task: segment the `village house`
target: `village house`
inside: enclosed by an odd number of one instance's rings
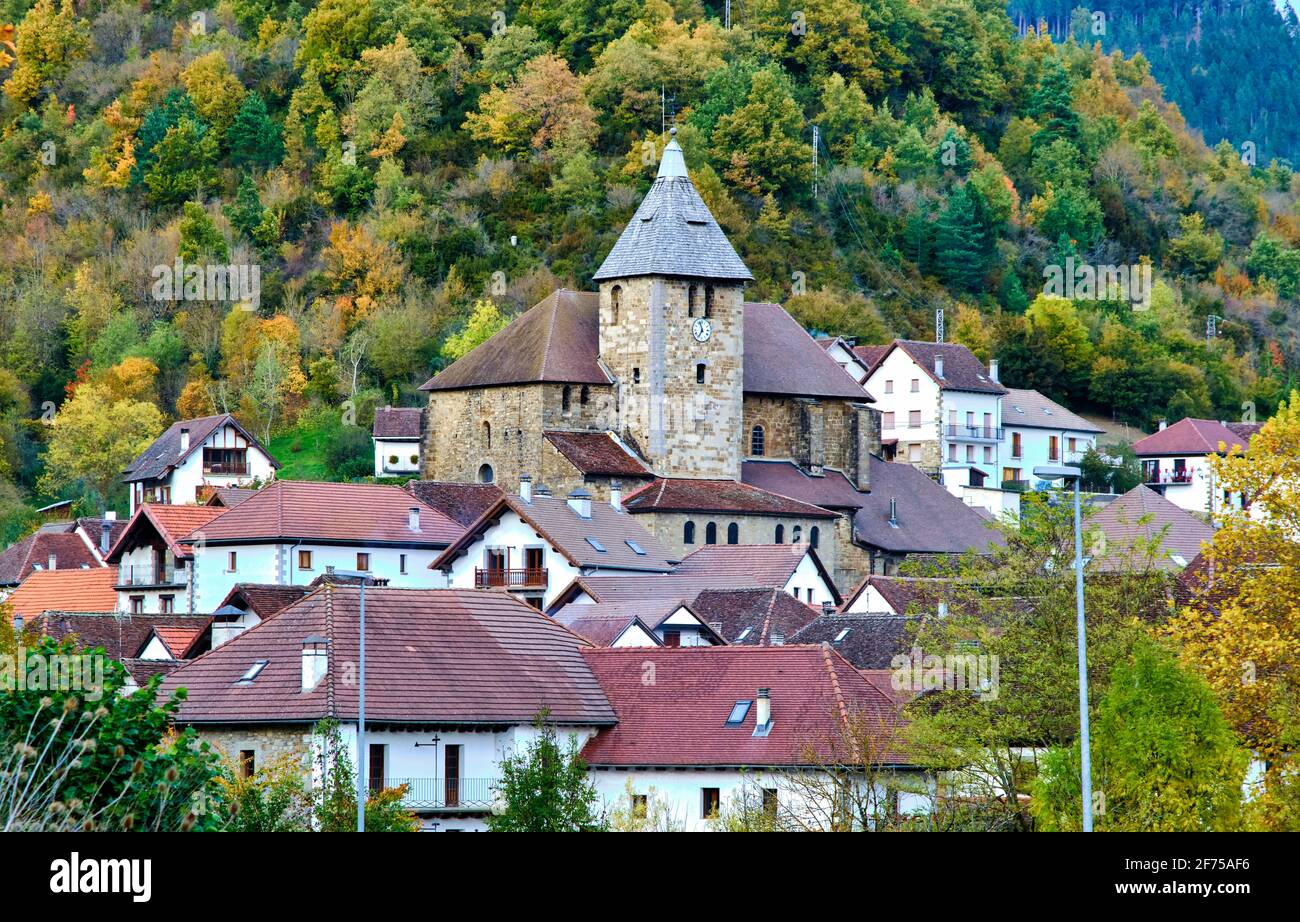
[[[478,519],[486,510],[500,499],[504,492],[501,488],[493,484],[447,482],[420,480],[410,480],[402,488],[425,504],[437,510],[463,527],[467,527]]]
[[[434,588],[443,585],[441,572],[429,569],[429,564],[464,531],[461,526],[401,488],[386,485],[276,480],[236,506],[225,510],[186,538],[202,547],[195,555],[192,575],[195,611],[213,613],[237,583],[258,583],[290,586],[309,584],[330,569],[367,572],[393,586]]]
[[[705,622],[697,612],[694,604],[664,599],[641,600],[566,606],[554,615],[555,620],[599,647],[658,646],[711,646],[725,644],[724,640],[711,624]]]
[[[138,507],[105,559],[116,568],[116,610],[133,614],[192,614],[202,610],[195,607],[195,543],[190,537],[226,511],[220,506],[172,505],[144,503]]]
[[[539,609],[550,606],[557,594],[577,577],[631,573],[666,573],[672,570],[676,557],[650,532],[614,502],[597,502],[586,489],[576,489],[566,498],[554,498],[543,484],[535,487],[528,476],[521,478],[519,496],[503,494],[457,537],[430,566],[443,574],[446,585],[452,588],[505,590]]]
[[[825,610],[834,610],[834,606],[828,603],[815,607],[800,601],[784,589],[752,588],[720,588],[701,590],[692,603],[692,610],[729,644],[742,645],[782,645]]]
[[[110,567],[97,567],[73,570],[42,570],[31,573],[5,600],[15,624],[30,623],[45,612],[84,612],[109,613],[115,610],[117,598],[114,588],[116,575]]]
[[[1145,485],[1141,484],[1109,503],[1086,521],[1086,546],[1091,568],[1099,571],[1138,570],[1181,571],[1200,555],[1204,546],[1213,540],[1215,529],[1198,516],[1184,509]]]
[[[836,363],[850,375],[857,384],[863,385],[870,371],[870,364],[856,349],[852,342],[841,337],[820,337],[816,341]]]
[[[215,648],[248,629],[270,618],[300,599],[312,589],[312,585],[294,585],[290,586],[271,584],[237,583],[212,613],[211,646]]]
[[[44,570],[101,568],[107,566],[105,558],[116,536],[121,533],[124,523],[117,521],[115,512],[110,511],[102,518],[79,518],[74,520],[45,522],[29,535],[0,552],[0,601],[4,600],[22,581],[35,572]]]
[[[833,468],[866,489],[870,453],[879,449],[878,420],[869,407],[872,399],[779,305],[745,302],[742,289],[752,277],[692,185],[679,144],[668,143],[655,182],[594,277],[599,292],[556,291],[483,344],[427,381],[424,475],[437,480],[515,483],[525,474],[549,485],[560,496],[582,487],[603,501],[615,480],[627,491],[654,477],[740,480],[742,460],[750,456],[787,458],[814,473]]]
[[[129,489],[131,515],[142,503],[175,504],[204,503],[213,489],[271,480],[280,465],[252,435],[229,413],[175,422],[126,468],[123,479]]]
[[[1242,509],[1242,497],[1216,485],[1214,474],[1206,461],[1209,456],[1221,454],[1234,447],[1244,451],[1250,439],[1261,426],[1254,423],[1229,423],[1188,417],[1168,426],[1162,421],[1157,432],[1134,443],[1133,448],[1142,465],[1144,483],[1181,508],[1213,520],[1229,509]]]
[[[662,815],[665,823],[691,832],[719,828],[731,821],[754,822],[765,813],[778,827],[795,829],[860,828],[876,818],[927,810],[929,779],[902,755],[901,721],[896,704],[829,646],[618,649],[586,649],[582,652],[619,718],[617,724],[596,734],[581,750],[599,794],[608,809]],[[834,777],[824,769],[831,763],[841,767]]]
[[[898,340],[886,347],[872,347],[867,354],[874,359],[864,385],[876,398],[876,408],[881,414],[881,442],[892,450],[894,458],[914,465],[935,476],[944,466],[963,466],[978,471],[981,481],[995,479],[999,472],[999,447],[1002,440],[1002,399],[1007,390],[999,383],[996,360],[986,369],[968,348],[959,344]]]
[[[405,408],[384,407],[376,408],[372,430],[372,438],[374,446],[374,477],[407,476],[420,473],[421,465],[423,410],[419,408]]]
[[[1003,466],[998,483],[1007,489],[1041,488],[1044,484],[1032,474],[1035,467],[1049,465],[1078,465],[1089,450],[1095,447],[1102,430],[1034,390],[1009,388],[1002,402],[1002,417],[1004,432],[1002,448]]]
[[[589,644],[577,635],[503,592],[367,588],[366,593],[366,772],[371,788],[407,786],[404,804],[420,816],[426,830],[481,830],[495,800],[501,760],[536,739],[535,719],[544,711],[563,742],[572,735],[580,746],[618,718],[581,652]],[[301,759],[307,773],[320,744],[313,727],[323,719],[337,720],[346,757],[355,765],[359,698],[353,667],[359,661],[359,587],[326,582],[302,599],[166,676],[161,693],[188,689],[176,718],[177,725],[193,727],[247,773],[283,756]]]

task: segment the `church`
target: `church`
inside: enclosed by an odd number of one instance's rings
[[[598,292],[558,290],[422,386],[428,394],[424,476],[438,480],[514,483],[527,474],[560,494],[581,486],[604,496],[612,479],[631,487],[651,477],[741,479],[742,461],[751,456],[790,458],[814,474],[827,466],[845,472],[861,490],[868,488],[868,455],[879,450],[879,416],[871,411],[872,398],[779,305],[745,302],[744,285],[753,278],[692,185],[676,139],[666,146],[655,182],[594,277]]]

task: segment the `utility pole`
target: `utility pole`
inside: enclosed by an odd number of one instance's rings
[[[1217,321],[1222,318],[1212,313],[1206,317],[1206,338],[1207,348],[1210,344],[1211,340],[1217,337]]]
[[[725,11],[724,28],[728,30],[731,28],[731,0],[725,0]]]
[[[819,126],[813,124],[812,129],[812,195],[815,200],[818,194],[818,179],[819,155],[820,135]]]

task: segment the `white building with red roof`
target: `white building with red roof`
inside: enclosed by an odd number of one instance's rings
[[[116,568],[115,588],[117,595],[116,610],[133,614],[190,614],[200,612],[196,607],[194,574],[195,548],[189,536],[227,511],[219,506],[142,503],[137,509],[105,558],[108,564]]]
[[[1258,423],[1234,424],[1188,417],[1168,426],[1162,422],[1157,432],[1134,443],[1133,448],[1142,465],[1144,483],[1180,508],[1216,519],[1225,509],[1241,509],[1243,497],[1225,490],[1215,482],[1214,474],[1207,461],[1209,457],[1234,448],[1245,450],[1250,438],[1259,428]]]

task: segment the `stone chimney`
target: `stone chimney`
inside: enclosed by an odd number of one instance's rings
[[[989,378],[994,382],[999,382],[999,363],[997,359],[992,359],[989,363]]]
[[[610,497],[609,501],[612,508],[618,511],[623,511],[622,500],[622,485],[620,481],[616,480],[612,480],[609,487]]]
[[[420,508],[417,506],[410,506],[408,513],[408,527],[410,531],[419,533],[420,529]]]
[[[592,512],[592,497],[590,493],[584,489],[580,488],[569,494],[568,500],[569,505],[579,517],[590,520]]]
[[[524,475],[520,477],[519,496],[524,502],[531,502],[532,496],[532,478],[528,475]]]
[[[190,447],[190,431],[188,427],[183,427],[180,431],[180,448],[181,452],[187,452]]]
[[[328,641],[325,637],[318,635],[311,635],[303,640],[301,662],[301,689],[305,692],[313,690],[325,675],[328,668]]]
[[[101,556],[107,554],[111,547],[111,532],[113,520],[108,517],[113,513],[106,513],[101,523],[101,531],[99,545],[99,549]]]

